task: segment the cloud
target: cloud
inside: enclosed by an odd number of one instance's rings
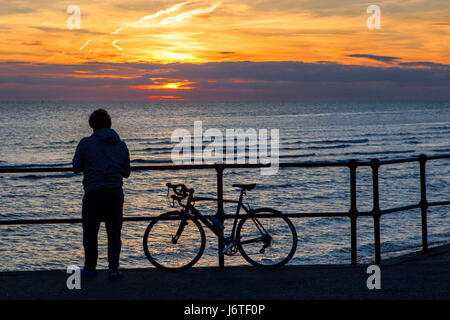
[[[16,4],[17,3],[0,2],[0,15],[11,15],[16,14],[29,13],[34,12],[34,10],[28,7]]]
[[[22,42],[23,45],[32,46],[38,46],[42,45],[42,42],[40,41],[33,41],[29,42]]]
[[[59,28],[55,27],[39,26],[35,25],[30,27],[36,29],[46,32],[53,33],[67,33],[86,34],[97,35],[101,35],[104,33],[92,31],[83,28],[81,29],[73,29],[69,30],[68,28]]]
[[[413,67],[426,67],[435,68],[450,69],[450,66],[448,65],[431,62],[399,62],[401,63],[397,63],[402,66]]]
[[[322,62],[318,63],[307,63],[290,61],[268,62],[243,62],[215,62],[199,64],[183,63],[160,64],[156,63],[101,63],[95,62],[76,65],[9,63],[0,63],[0,100],[67,99],[100,99],[108,100],[145,99],[161,97],[187,100],[230,101],[319,100],[337,101],[368,100],[450,100],[450,65],[437,64],[428,62],[405,62],[384,67],[364,66]],[[196,83],[188,89],[182,86]]]
[[[361,58],[365,58],[378,61],[387,62],[392,62],[401,58],[396,57],[385,56],[381,56],[369,54],[350,54],[352,55],[347,55],[348,57]]]

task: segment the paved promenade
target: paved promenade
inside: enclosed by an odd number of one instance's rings
[[[291,300],[308,299],[450,299],[450,245],[431,249],[427,254],[415,253],[384,262],[381,266],[381,290],[367,290],[366,281],[369,276],[366,272],[367,265],[351,266],[347,265],[331,266],[287,266],[281,269],[272,271],[259,270],[252,267],[231,267],[221,270],[217,268],[196,268],[180,273],[168,273],[153,268],[124,270],[125,277],[117,281],[107,280],[107,271],[100,272],[98,277],[93,279],[82,279],[81,290],[68,290],[66,286],[67,274],[63,271],[9,272],[0,273],[0,300],[17,299],[62,300],[83,299],[127,299],[176,300],[180,299],[247,300],[287,299]]]

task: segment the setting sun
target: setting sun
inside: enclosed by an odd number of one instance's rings
[[[180,89],[180,86],[183,84],[181,83],[168,83],[162,86],[161,87],[161,88],[172,89]]]

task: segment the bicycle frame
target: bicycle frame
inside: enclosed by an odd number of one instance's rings
[[[189,194],[186,204],[183,209],[183,215],[188,215],[190,213],[197,218],[220,239],[225,241],[226,239],[216,226],[215,226],[199,211],[195,207],[192,203],[200,201],[219,201],[215,198],[201,197],[193,197],[192,194]],[[236,215],[234,219],[233,226],[230,236],[231,240],[235,240],[236,230],[238,219],[240,212],[241,207],[245,210],[247,214],[251,214],[251,209],[244,205],[242,201],[245,193],[245,191],[241,190],[240,196],[238,201],[232,200],[223,200],[223,202],[232,203],[237,203],[236,211]],[[186,224],[186,219],[182,218],[182,222],[176,234],[173,238],[173,241],[177,241],[179,237],[182,233]]]

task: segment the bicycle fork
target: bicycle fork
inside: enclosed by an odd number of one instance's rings
[[[177,244],[178,240],[182,233],[184,229],[184,228],[188,223],[186,218],[183,218],[181,221],[180,225],[175,235],[173,236],[172,237],[172,244]]]

